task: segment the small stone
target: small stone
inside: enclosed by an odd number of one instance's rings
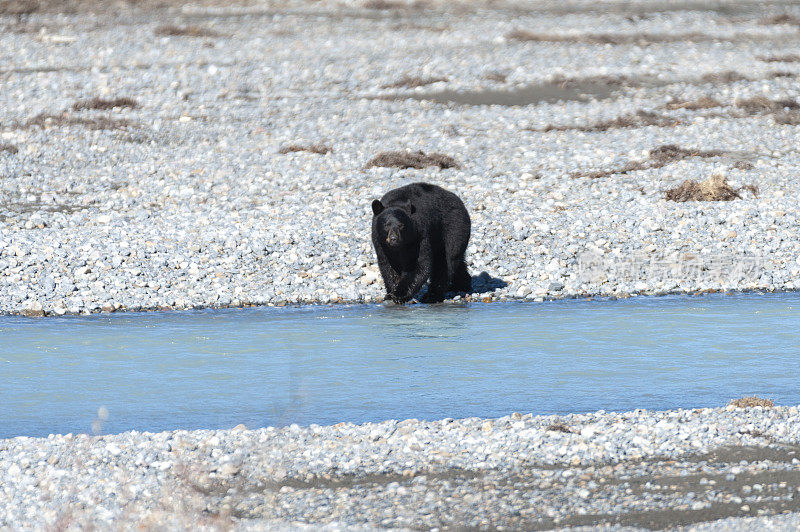
[[[218,473],[225,477],[230,477],[235,475],[239,473],[240,469],[239,467],[234,465],[230,463],[225,463],[218,469]]]
[[[118,456],[122,451],[120,447],[113,443],[110,444],[105,447],[107,451],[114,456]]]
[[[44,316],[44,312],[42,304],[37,300],[29,300],[23,303],[21,314],[28,317],[40,317]]]

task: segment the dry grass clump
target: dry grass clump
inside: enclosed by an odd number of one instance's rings
[[[176,36],[199,37],[221,37],[221,34],[209,28],[206,28],[194,25],[186,26],[164,25],[165,26],[160,26],[155,29],[155,35],[160,36]]]
[[[413,88],[428,85],[439,82],[443,82],[450,81],[445,77],[430,77],[408,76],[403,76],[403,77],[392,83],[383,86],[383,88]]]
[[[139,105],[134,99],[127,97],[121,97],[110,99],[95,97],[95,98],[84,100],[80,100],[74,103],[72,107],[73,110],[110,110],[116,108],[135,108]]]
[[[642,46],[654,43],[704,41],[711,39],[708,35],[701,34],[696,32],[679,34],[636,33],[630,34],[615,34],[601,33],[591,34],[563,34],[541,33],[518,29],[506,34],[506,38],[510,40],[540,42],[562,42],[573,43],[621,45],[633,44]]]
[[[632,128],[639,128],[648,126],[667,127],[674,127],[681,122],[671,117],[662,116],[652,112],[643,110],[639,110],[635,113],[629,114],[612,119],[600,121],[592,124],[584,125],[560,125],[558,126],[550,124],[541,129],[525,128],[527,130],[540,132],[561,131],[568,131],[570,130],[588,132],[601,132],[613,129]]]
[[[800,25],[800,18],[796,16],[784,13],[779,15],[774,16],[762,19],[759,24],[766,25],[778,25],[783,24]]]
[[[499,82],[501,83],[507,81],[508,74],[503,72],[495,71],[486,74],[483,78],[489,81]]]
[[[25,15],[29,15],[40,10],[40,4],[38,0],[0,0],[0,15],[11,15],[20,18]]]
[[[12,154],[16,154],[19,152],[19,148],[17,146],[10,144],[4,143],[0,143],[0,152],[6,152]]]
[[[594,170],[583,172],[574,172],[569,176],[573,178],[581,178],[585,177],[591,179],[596,179],[610,176],[611,175],[623,175],[635,171],[648,169],[652,167],[651,165],[646,162],[638,162],[631,162],[626,164],[621,167],[604,170]]]
[[[582,77],[568,77],[561,75],[553,76],[552,83],[562,88],[582,87],[594,85],[605,85],[610,87],[639,86],[643,85],[643,79],[624,75],[601,75]]]
[[[721,173],[715,173],[708,179],[702,182],[698,182],[694,180],[687,180],[677,187],[666,191],[666,199],[672,201],[680,202],[695,201],[731,201],[735,199],[741,199],[741,191],[746,190],[750,191],[753,195],[757,195],[758,191],[757,187],[753,185],[746,185],[736,189],[729,185],[725,176]]]
[[[702,82],[711,83],[734,83],[734,82],[750,80],[749,77],[736,71],[724,71],[722,72],[714,72],[705,74],[700,78]]]
[[[633,171],[660,168],[674,162],[690,157],[704,157],[702,158],[715,157],[725,153],[719,150],[695,150],[683,148],[673,144],[659,146],[649,151],[649,161],[641,161],[629,162],[621,167],[605,170],[594,170],[586,172],[577,172],[572,174],[571,177],[576,178],[587,177],[591,179],[595,179],[617,174],[626,174]]]
[[[281,147],[278,151],[279,154],[287,154],[293,152],[300,152],[304,151],[323,155],[334,151],[331,147],[320,143],[308,145],[292,144]]]
[[[364,2],[363,7],[368,9],[381,10],[404,9],[421,9],[426,7],[428,3],[423,0],[418,0],[410,4],[396,0],[368,0]]]
[[[437,166],[441,169],[456,168],[457,170],[460,166],[456,160],[450,156],[438,153],[434,153],[426,154],[422,151],[411,152],[407,151],[388,151],[380,153],[367,162],[365,168],[378,167],[393,167],[406,169],[409,168],[420,169],[432,166]]]
[[[131,121],[124,119],[114,119],[106,117],[95,117],[87,118],[70,116],[66,113],[58,115],[47,114],[43,113],[35,116],[24,124],[25,127],[40,127],[44,128],[51,127],[82,126],[94,130],[105,130],[124,129],[132,125]]]
[[[791,110],[800,109],[800,104],[791,99],[772,100],[763,96],[757,96],[750,98],[736,101],[735,106],[748,112],[753,113],[765,113],[778,112],[787,109]]]
[[[765,62],[800,62],[800,55],[796,54],[788,54],[784,55],[764,56],[757,57],[759,60]]]
[[[754,407],[771,408],[775,406],[773,400],[762,398],[755,396],[750,397],[744,397],[731,400],[727,405],[737,408],[750,408]]]
[[[789,111],[787,112],[781,112],[774,115],[774,120],[776,124],[783,125],[791,125],[793,126],[800,125],[800,111]]]
[[[660,167],[672,162],[691,157],[697,157],[706,158],[715,157],[725,154],[720,150],[696,150],[683,148],[674,144],[666,144],[650,150],[649,155],[650,159]]]
[[[674,101],[667,104],[666,108],[670,110],[677,110],[681,109],[692,110],[699,110],[720,107],[724,105],[714,98],[709,96],[702,96],[695,100]]]

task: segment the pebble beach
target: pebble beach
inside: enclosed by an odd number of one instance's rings
[[[385,294],[370,243],[371,201],[393,188],[422,180],[457,192],[472,216],[472,237],[466,258],[476,292],[454,298],[485,301],[645,295],[737,290],[796,291],[800,276],[797,170],[800,160],[800,9],[791,1],[524,1],[362,0],[64,2],[0,0],[0,313],[39,317],[123,311],[380,302]],[[410,420],[351,425],[80,435],[0,439],[0,529],[156,528],[185,529],[576,529],[791,530],[798,528],[800,413],[794,406],[547,415],[513,414],[500,419]],[[420,152],[445,155],[452,164],[405,168],[371,164],[381,152]],[[712,201],[682,201],[695,192]]]
[[[426,180],[459,193],[471,214],[474,228],[466,262],[476,279],[474,299],[527,299],[726,290],[793,290],[800,274],[796,174],[798,162],[798,29],[796,8],[779,2],[635,3],[593,2],[358,3],[325,1],[255,2],[224,7],[202,4],[110,8],[4,16],[0,45],[0,142],[0,311],[31,315],[283,304],[381,301],[384,293],[369,238],[371,201],[391,188]],[[664,192],[689,180],[706,181],[716,174],[740,192],[734,201],[668,201]],[[443,154],[456,160],[457,169],[366,167],[379,152],[404,150]],[[480,105],[446,102],[455,92]],[[662,158],[664,145],[680,148]]]
[[[714,409],[538,416],[515,414],[497,419],[446,419],[428,422],[415,420],[325,426],[163,432],[158,434],[130,432],[111,436],[68,435],[0,440],[0,527],[33,529],[133,528],[290,530],[298,528],[340,530],[449,528],[527,530],[581,527],[633,530],[685,527],[691,530],[796,529],[800,494],[800,412],[797,407],[728,409]],[[692,528],[694,524],[723,519],[727,520]]]

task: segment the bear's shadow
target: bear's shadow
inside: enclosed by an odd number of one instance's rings
[[[484,270],[478,275],[471,276],[472,282],[472,288],[469,294],[478,294],[487,293],[508,286],[507,282],[500,278],[494,277]],[[417,295],[415,298],[420,302],[427,292],[428,288],[427,284]],[[452,299],[457,293],[448,291],[445,295],[445,299]]]
[[[500,278],[494,277],[485,271],[476,276],[472,276],[472,290],[469,292],[472,294],[490,292],[498,289],[507,287],[508,283]]]

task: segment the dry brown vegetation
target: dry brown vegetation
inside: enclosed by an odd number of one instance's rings
[[[772,100],[763,96],[756,96],[754,97],[736,101],[735,106],[750,113],[756,114],[780,112],[779,111],[800,109],[800,105],[794,100],[790,99]]]
[[[579,77],[575,77],[555,76],[552,81],[553,84],[563,88],[578,87],[584,87],[590,85],[605,85],[610,87],[637,86],[641,86],[643,82],[642,78],[634,77],[623,75],[595,75],[597,76]]]
[[[380,10],[403,9],[421,9],[427,7],[427,2],[422,0],[418,0],[410,4],[401,1],[393,0],[366,0],[362,6],[368,9]]]
[[[723,106],[724,105],[714,98],[709,96],[702,96],[695,100],[674,101],[667,104],[666,108],[670,110],[686,109],[687,110],[700,110]]]
[[[72,107],[73,110],[110,110],[114,108],[136,108],[138,105],[134,99],[126,97],[121,97],[110,99],[95,97],[95,98],[84,100],[80,100],[74,103]]]
[[[37,12],[40,8],[40,2],[37,0],[0,0],[0,15],[8,15],[20,17]]]
[[[714,116],[736,118],[768,114],[774,114],[776,123],[780,124],[797,125],[800,103],[792,99],[781,99],[773,100],[764,96],[755,96],[750,98],[737,100],[732,104],[734,111],[727,114],[718,113],[705,116]],[[685,109],[690,110],[699,110],[727,106],[714,98],[707,96],[702,96],[696,100],[672,101],[664,107],[669,110]],[[781,73],[772,73],[776,75]]]
[[[722,72],[716,72],[704,74],[700,79],[702,82],[711,83],[733,83],[739,81],[751,80],[748,76],[735,71],[724,71]]]
[[[108,12],[118,16],[121,9],[156,10],[173,8],[185,4],[185,1],[177,0],[0,0],[0,15],[13,15],[22,16],[40,12],[49,13],[67,13],[72,14],[82,12]],[[195,0],[191,3],[198,5],[219,5],[219,0]],[[228,0],[232,4],[242,4],[246,0]]]
[[[199,37],[221,37],[221,34],[212,29],[194,25],[186,26],[164,25],[155,29],[155,35],[160,36],[176,36]]]
[[[705,158],[716,157],[724,154],[726,152],[719,150],[696,150],[688,149],[672,144],[668,144],[655,148],[649,152],[649,158],[653,161],[654,165],[663,166],[669,163],[691,157],[698,157]]]
[[[508,74],[497,71],[493,71],[495,72],[490,72],[485,75],[484,79],[491,81],[500,82],[504,82],[507,80]]]
[[[788,14],[782,14],[762,19],[759,24],[766,25],[774,25],[785,24],[796,25],[800,26],[800,18],[796,16]]]
[[[380,10],[397,9],[405,7],[405,6],[402,2],[386,0],[368,0],[362,5],[366,8]]]
[[[422,151],[411,152],[407,151],[388,151],[380,153],[367,162],[364,168],[379,167],[388,167],[421,169],[426,167],[437,166],[441,169],[456,168],[457,170],[460,166],[456,160],[450,156],[438,153],[434,153],[426,154]]]
[[[559,131],[571,131],[600,132],[613,129],[628,128],[637,128],[649,126],[664,127],[673,127],[684,123],[681,119],[658,114],[651,111],[639,110],[634,113],[585,125],[555,125],[549,124],[542,128],[523,128],[523,130],[540,132]],[[800,103],[791,99],[784,99],[772,100],[764,96],[756,96],[749,98],[735,101],[733,105],[740,112],[729,114],[711,114],[705,116],[717,116],[735,118],[756,115],[781,113],[780,118],[776,117],[776,121],[780,124],[794,124],[798,117],[791,113],[800,109]],[[666,110],[701,110],[727,106],[711,96],[702,96],[695,100],[673,100],[665,105]],[[721,74],[726,80],[734,77]]]
[[[744,397],[731,400],[727,405],[737,408],[750,408],[754,407],[771,408],[775,406],[773,400],[762,398],[755,396],[750,397]]]
[[[286,154],[294,152],[300,152],[304,151],[323,155],[333,151],[332,147],[319,143],[315,144],[306,145],[298,144],[292,144],[281,147],[277,152],[281,154]]]
[[[50,127],[81,126],[94,130],[105,130],[124,129],[133,125],[128,119],[115,119],[107,117],[94,117],[88,118],[71,116],[66,113],[58,115],[42,113],[24,123],[24,127],[39,127],[46,128]]]
[[[780,112],[774,115],[774,120],[776,124],[783,125],[791,125],[793,126],[800,125],[800,111],[790,111],[786,112]]]
[[[722,173],[715,173],[707,180],[700,182],[693,180],[687,180],[677,187],[666,191],[666,199],[672,201],[680,202],[695,201],[731,201],[735,199],[741,199],[741,191],[746,190],[756,196],[758,192],[757,186],[751,185],[745,185],[737,189],[729,185],[726,178]]]
[[[764,56],[759,56],[758,59],[764,62],[800,62],[800,55],[796,54],[785,54],[787,55]]]
[[[383,86],[383,88],[413,88],[427,85],[439,82],[445,82],[449,79],[445,77],[430,77],[408,76],[403,76],[403,77],[392,83]]]
[[[649,152],[649,160],[629,162],[621,167],[605,170],[594,170],[586,172],[577,172],[572,174],[571,177],[576,178],[586,177],[591,179],[595,179],[620,174],[625,174],[635,171],[660,168],[674,162],[690,157],[699,157],[706,158],[719,156],[725,153],[719,150],[696,150],[686,149],[673,144],[659,146]]]
[[[5,152],[13,154],[17,154],[19,152],[19,148],[17,146],[10,144],[4,143],[0,143],[0,152]]]
[[[573,433],[573,430],[569,426],[562,422],[557,422],[550,425],[545,429],[548,431],[560,432],[567,433]]]
[[[681,122],[673,118],[660,115],[649,111],[639,110],[637,112],[612,119],[600,121],[592,124],[584,125],[548,125],[541,129],[524,128],[528,130],[544,132],[555,131],[566,131],[571,130],[589,132],[600,132],[612,129],[629,128],[637,128],[649,126],[668,127],[672,127],[677,125]]]
[[[638,33],[628,34],[609,34],[605,33],[589,34],[563,34],[541,33],[518,29],[506,34],[506,39],[520,41],[547,42],[562,42],[573,43],[623,45],[629,44],[644,45],[655,43],[682,42],[691,42],[713,40],[720,40],[711,36],[694,32],[678,34]]]

